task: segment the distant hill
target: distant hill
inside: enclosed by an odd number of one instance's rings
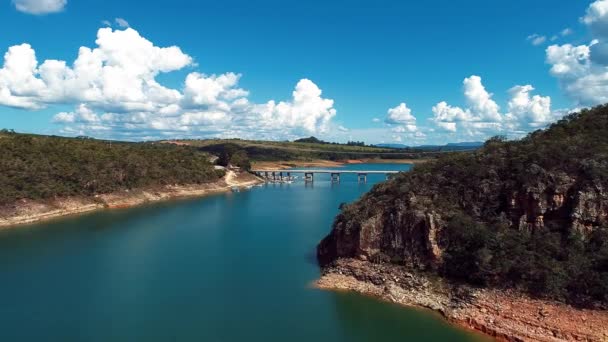
[[[484,142],[460,142],[458,143],[449,143],[445,145],[448,146],[458,146],[475,147],[480,147],[484,145]]]
[[[385,144],[379,144],[373,145],[378,147],[398,149],[413,149],[439,151],[455,151],[476,149],[482,147],[484,143],[482,142],[462,142],[458,143],[449,143],[445,145],[426,145],[410,146],[402,144],[393,144],[389,143]]]
[[[264,141],[233,139],[182,140],[177,143],[195,146],[204,151],[217,155],[221,154],[227,150],[244,150],[252,161],[275,161],[318,160],[329,160],[333,161],[357,159],[412,159],[431,158],[435,156],[421,149],[398,150],[386,147],[370,146],[355,141],[344,144],[330,143],[311,137],[290,142],[284,141]]]

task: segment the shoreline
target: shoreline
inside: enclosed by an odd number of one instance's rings
[[[363,159],[357,159],[334,161],[317,159],[317,160],[302,161],[300,160],[270,161],[266,161],[252,162],[252,169],[277,169],[282,170],[297,167],[340,167],[351,164],[375,163],[380,164],[412,164],[412,165],[424,163],[433,159],[385,159],[365,158]]]
[[[409,307],[429,309],[439,314],[449,323],[462,328],[480,333],[500,341],[608,341],[608,312],[603,310],[580,309],[561,303],[531,298],[518,292],[475,288],[464,285],[452,284],[441,278],[431,277],[407,270],[402,266],[373,264],[358,259],[339,259],[334,265],[322,270],[322,276],[312,285],[318,289],[336,291],[351,291],[375,297],[381,300]]]
[[[93,197],[67,197],[44,201],[21,200],[14,204],[12,208],[0,208],[0,230],[17,228],[25,225],[47,221],[54,219],[70,216],[80,215],[104,209],[113,209],[128,208],[146,204],[176,199],[200,197],[221,193],[228,192],[234,187],[242,188],[262,183],[261,179],[249,173],[243,173],[238,175],[230,170],[224,178],[213,183],[186,185],[177,185],[154,188],[127,190],[106,194],[100,194]]]

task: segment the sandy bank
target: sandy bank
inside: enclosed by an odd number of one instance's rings
[[[318,288],[325,289],[354,291],[403,305],[428,308],[441,313],[448,321],[468,329],[474,329],[502,341],[608,341],[608,311],[579,309],[561,303],[534,299],[518,293],[474,288],[449,284],[443,280],[407,271],[404,267],[372,264],[368,262],[354,259],[339,259],[333,267],[325,269],[322,276],[314,285]]]
[[[96,195],[95,197],[74,197],[60,198],[44,201],[21,200],[13,205],[0,208],[0,229],[14,227],[25,224],[47,220],[64,216],[84,213],[107,208],[125,208],[155,202],[179,198],[198,197],[216,193],[231,191],[231,187],[245,187],[264,182],[262,180],[248,173],[236,174],[230,170],[223,179],[217,182],[205,184],[183,185],[177,185],[146,189],[127,190],[113,193]]]

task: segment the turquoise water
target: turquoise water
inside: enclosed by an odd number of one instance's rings
[[[267,185],[246,191],[120,210],[113,210],[0,232],[0,341],[291,341],[470,341],[478,338],[448,325],[434,315],[423,311],[400,307],[355,294],[335,293],[313,289],[308,285],[320,275],[314,255],[316,244],[329,230],[340,203],[352,201],[369,189],[373,183],[383,179],[383,175],[369,175],[367,184],[357,184],[355,175],[343,176],[340,184],[330,184],[328,175],[315,178],[314,184]],[[372,165],[348,165],[352,169],[408,169],[407,165]]]

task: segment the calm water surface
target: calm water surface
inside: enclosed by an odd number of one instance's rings
[[[400,307],[355,294],[335,293],[311,289],[308,285],[320,275],[314,255],[317,242],[329,232],[340,203],[353,201],[385,177],[378,175],[368,175],[368,184],[357,184],[355,175],[342,176],[342,183],[331,185],[328,176],[317,176],[312,186],[299,182],[288,185],[268,185],[247,191],[121,210],[113,210],[0,232],[0,341],[221,341],[472,341],[480,338],[449,326],[434,315],[423,311]],[[408,165],[347,165],[351,169],[407,169]]]

